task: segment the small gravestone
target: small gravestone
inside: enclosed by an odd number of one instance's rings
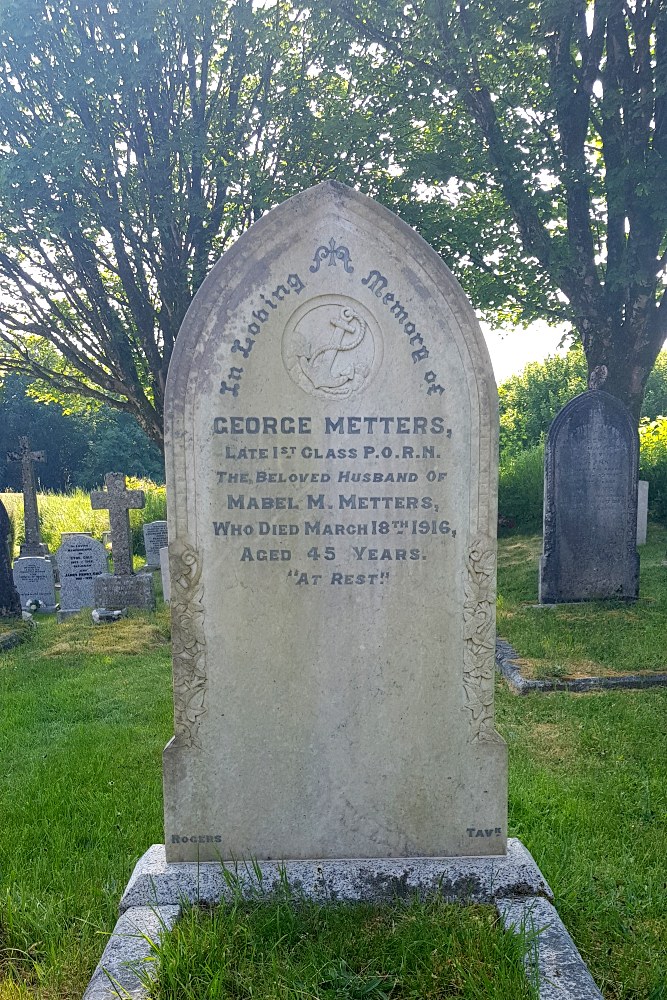
[[[164,752],[165,835],[168,862],[231,858],[359,858],[504,854],[506,850],[507,749],[494,727],[494,681],[498,415],[495,382],[480,327],[462,290],[440,259],[414,232],[381,206],[331,181],[298,196],[265,216],[218,262],[198,293],[179,333],[169,371],[165,416],[173,652],[175,736]]]
[[[95,607],[94,582],[99,575],[108,572],[108,560],[106,551],[102,543],[83,533],[66,533],[62,535],[61,545],[56,554],[60,578],[60,618],[85,608]]]
[[[636,426],[626,407],[616,398],[601,390],[590,390],[578,396],[565,406],[551,424],[545,448],[544,546],[540,564],[539,599],[542,604],[613,599],[637,599],[639,591],[639,557],[636,550],[637,530],[637,495],[638,435]]]
[[[637,545],[642,545],[646,544],[647,538],[648,507],[649,482],[644,480],[638,480],[638,487],[637,526]]]
[[[160,550],[168,545],[167,528],[167,521],[156,521],[143,524],[143,533],[145,545],[146,561],[146,568],[151,569],[158,569],[160,566]]]
[[[20,596],[14,584],[11,568],[10,542],[11,538],[11,525],[9,517],[3,503],[0,500],[0,619],[20,618],[22,613]]]
[[[20,596],[22,609],[27,609],[32,602],[39,602],[38,611],[56,611],[55,578],[53,565],[48,557],[40,556],[27,556],[18,558],[14,563],[13,570],[14,582]]]
[[[169,564],[168,547],[161,548],[159,553],[163,596],[165,603],[169,603],[171,599],[171,592],[169,572]]]
[[[132,573],[132,548],[129,509],[142,509],[146,501],[142,490],[127,490],[124,475],[119,473],[107,473],[105,477],[106,491],[94,491],[91,495],[91,505],[93,509],[108,509],[111,528],[114,569],[113,574],[104,573],[94,578],[94,598],[96,606],[112,610],[121,609],[130,606],[153,610],[155,605],[151,576]]]
[[[19,451],[7,453],[7,461],[21,463],[22,471],[22,484],[24,508],[24,540],[20,547],[19,556],[43,556],[48,554],[48,547],[41,539],[37,499],[37,490],[34,469],[34,462],[44,463],[46,459],[44,451],[32,451],[28,437],[20,437],[19,442]]]

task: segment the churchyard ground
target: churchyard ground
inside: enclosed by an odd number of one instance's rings
[[[136,860],[151,843],[162,841],[161,750],[173,732],[168,614],[163,608],[155,615],[139,614],[114,626],[95,628],[80,616],[58,627],[53,619],[42,621],[27,644],[0,656],[0,692],[3,772],[0,778],[0,1000],[73,1000],[81,995],[116,918],[118,900]],[[515,696],[500,683],[496,699],[498,727],[510,748],[510,835],[520,837],[536,859],[555,892],[557,908],[607,1000],[664,1000],[667,996],[667,866],[664,849],[667,818],[664,761],[667,754],[667,689]],[[584,660],[623,670],[632,651],[632,668],[660,668],[660,618],[667,610],[667,587],[664,570],[665,532],[653,529],[642,556],[642,601],[634,607],[533,610],[539,540],[516,536],[500,541],[499,632],[531,659],[578,670]],[[549,635],[548,655],[530,641],[542,633]]]

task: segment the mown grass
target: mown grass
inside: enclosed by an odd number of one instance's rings
[[[499,549],[498,586],[498,633],[509,640],[521,656],[523,674],[540,678],[554,677],[558,678],[638,672],[667,672],[667,570],[665,566],[667,554],[667,529],[651,524],[647,545],[640,547],[640,599],[637,603],[617,602],[594,602],[543,608],[537,607],[538,562],[541,549],[541,536],[515,536],[502,540]]]
[[[114,626],[94,628],[82,615],[59,627],[53,619],[39,618],[30,642],[0,656],[0,976],[0,1000],[79,1000],[117,917],[117,904],[135,862],[151,843],[162,841],[161,750],[172,734],[170,655],[164,610],[156,616],[139,614]],[[667,754],[667,689],[516,697],[500,685],[496,700],[498,728],[508,741],[510,757],[510,835],[521,836],[555,891],[557,907],[607,1000],[667,1000],[667,787],[664,771]],[[536,545],[514,538],[501,543],[501,594],[519,594],[525,569],[514,545]],[[346,968],[331,966],[359,988],[376,974],[372,967],[349,960]],[[335,985],[323,952],[311,968],[320,991]],[[607,643],[613,645],[618,638],[607,620]],[[476,996],[460,989],[439,996]],[[663,535],[652,539],[664,553]],[[549,621],[550,612],[539,612],[539,621]],[[404,996],[396,986],[391,998]],[[472,914],[482,923],[491,917]]]
[[[191,909],[159,950],[159,978],[150,991],[155,1000],[215,1000],[231,997],[253,997],[280,1000],[374,1000],[455,997],[484,1000],[536,1000],[537,992],[527,983],[521,960],[530,942],[502,931],[494,908],[450,906],[437,899],[381,906],[364,904],[322,905],[288,898],[273,903],[238,900],[212,910]]]

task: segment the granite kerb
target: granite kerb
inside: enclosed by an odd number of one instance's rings
[[[382,902],[407,895],[440,892],[446,900],[476,903],[492,903],[497,897],[542,895],[552,900],[553,894],[527,849],[516,838],[509,838],[507,855],[477,857],[297,860],[226,864],[227,873],[231,871],[244,891],[269,893],[280,887],[286,877],[290,885],[308,897],[323,901],[360,901]],[[185,862],[166,864],[164,844],[157,844],[148,849],[137,864],[120,902],[120,913],[134,906],[166,905],[185,902],[211,904],[231,895],[230,881],[221,862]]]
[[[556,691],[568,691],[576,693],[585,693],[589,691],[611,689],[635,689],[662,686],[667,686],[667,673],[623,674],[617,676],[587,677],[568,679],[548,679],[542,680],[525,678],[521,673],[520,654],[505,640],[498,638],[496,642],[496,667],[514,693],[524,695],[533,692],[549,693]]]
[[[433,858],[267,862],[234,866],[235,873],[251,892],[261,876],[263,891],[285,878],[308,895],[324,900],[369,899],[382,902],[395,897],[422,891],[442,891],[447,899],[463,902],[485,902],[494,904],[507,931],[525,933],[528,946],[524,960],[528,979],[538,983],[539,1000],[602,1000],[602,996],[554,907],[552,892],[532,857],[519,840],[509,838],[507,856],[462,858]],[[111,1000],[122,997],[140,1000],[148,995],[141,979],[155,972],[153,943],[172,928],[187,902],[216,902],[229,892],[229,880],[223,877],[222,865],[210,862],[166,864],[164,845],[153,845],[137,863],[121,902],[121,914],[82,1000]]]

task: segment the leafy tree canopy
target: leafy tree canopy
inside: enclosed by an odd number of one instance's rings
[[[4,368],[30,373],[46,391],[106,401],[135,416],[147,433],[161,444],[163,396],[169,361],[180,324],[194,293],[221,252],[267,208],[318,179],[332,174],[349,181],[362,175],[377,195],[393,184],[376,126],[386,111],[387,97],[355,94],[355,83],[344,75],[319,73],[326,38],[314,39],[310,19],[289,5],[257,6],[249,0],[125,0],[103,5],[93,0],[0,0],[0,49],[4,63],[0,86],[0,337],[5,343]]]
[[[414,145],[396,147],[396,163],[412,176],[421,201],[416,218],[423,234],[454,264],[474,301],[492,314],[529,318],[539,315],[570,320],[581,339],[587,359],[589,386],[605,388],[625,401],[638,418],[647,377],[667,334],[667,307],[664,292],[667,257],[667,5],[657,0],[437,0],[339,0],[334,9],[350,27],[350,40],[360,36],[372,44],[366,62],[377,88],[405,88],[413,117]]]

